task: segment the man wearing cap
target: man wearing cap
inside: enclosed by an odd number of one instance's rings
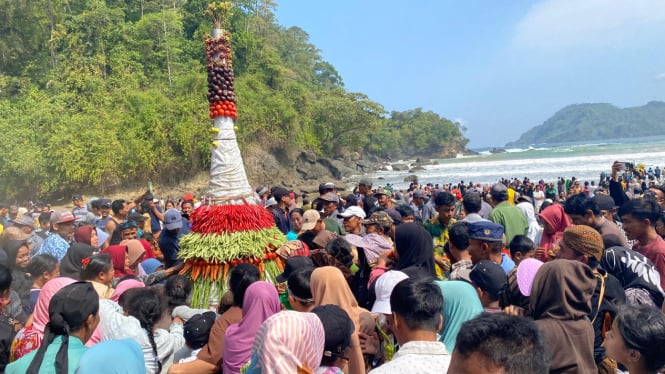
[[[565,230],[562,238],[559,242],[559,251],[556,258],[579,261],[588,265],[593,271],[597,281],[594,293],[591,300],[591,312],[588,317],[592,321],[595,333],[594,346],[594,359],[600,370],[602,366],[610,370],[598,372],[612,372],[616,371],[616,365],[608,359],[603,346],[603,326],[605,320],[611,320],[617,313],[616,305],[625,304],[626,296],[621,283],[613,276],[600,267],[600,262],[603,258],[604,250],[603,238],[594,228],[584,225],[574,225]]]
[[[328,219],[335,220],[339,227],[343,227],[344,223],[343,218],[339,216],[339,210],[340,200],[338,195],[333,192],[329,192],[323,195],[322,195],[315,200],[315,205],[321,205],[320,215],[322,219]],[[329,229],[329,231],[335,231],[330,229]]]
[[[410,205],[414,211],[420,218],[422,222],[426,222],[431,219],[436,215],[436,211],[431,204],[427,204],[428,200],[423,190],[417,189],[412,191],[412,200]]]
[[[107,224],[111,219],[111,206],[112,204],[110,200],[102,198],[98,200],[99,202],[99,206],[100,216],[96,223],[96,227],[99,229],[105,230]]]
[[[320,214],[317,210],[313,209],[309,209],[303,213],[302,224],[302,234],[298,235],[298,240],[300,240],[306,244],[311,248],[318,248],[313,242],[318,233],[325,230],[325,224],[321,218]]]
[[[374,193],[374,197],[378,200],[378,204],[381,208],[388,209],[395,208],[395,204],[393,203],[392,196],[392,192],[384,188],[380,188]]]
[[[502,183],[496,183],[491,187],[490,192],[493,204],[493,209],[489,216],[489,220],[503,226],[506,238],[506,242],[510,243],[515,235],[526,235],[528,231],[528,222],[523,212],[518,208],[508,202],[509,196],[507,187]]]
[[[179,261],[178,257],[179,247],[179,238],[178,234],[183,224],[181,215],[178,210],[171,208],[166,211],[164,215],[164,229],[159,238],[158,239],[158,244],[160,249],[163,254],[166,268],[174,267]]]
[[[144,230],[144,226],[147,219],[145,216],[140,213],[136,212],[137,213],[130,213],[127,218],[128,223],[129,221],[134,222],[136,228],[136,232],[137,238],[142,238],[143,236]]]
[[[283,283],[287,281],[290,275],[294,273],[299,271],[314,270],[315,266],[311,258],[304,256],[293,256],[286,259],[284,268],[283,272],[277,275],[275,279],[278,283]]]
[[[111,245],[119,244],[121,242],[125,240],[130,240],[138,238],[138,229],[135,221],[129,219],[119,225],[117,230],[121,231],[120,232],[120,241],[116,243],[117,242],[110,242]]]
[[[84,201],[83,202],[83,197],[79,194],[75,194],[72,198],[74,206],[72,210],[72,214],[78,219],[82,219],[87,215],[88,211],[87,207]]]
[[[56,258],[60,262],[67,252],[69,245],[74,233],[76,217],[70,212],[66,210],[56,210],[51,216],[51,228],[52,234],[45,239],[35,255],[48,254]]]
[[[351,206],[342,213],[337,214],[337,218],[342,218],[342,222],[344,229],[347,234],[364,235],[365,233],[365,229],[363,226],[363,221],[365,217],[365,213],[363,209],[357,206]]]
[[[390,214],[386,211],[376,211],[367,219],[363,220],[363,224],[365,225],[365,230],[366,234],[371,234],[375,233],[379,235],[389,243],[390,243],[392,249],[394,249],[394,244],[392,239],[394,236],[394,222]]]
[[[501,266],[507,274],[514,268],[515,264],[506,254],[502,253],[503,245],[503,236],[504,232],[502,226],[493,222],[481,221],[468,224],[469,242],[469,254],[474,265],[482,260],[487,260],[492,261]]]
[[[277,207],[270,210],[273,216],[277,228],[281,231],[286,235],[290,229],[290,222],[288,214],[288,210],[292,200],[288,190],[282,187],[274,188],[273,195],[274,198],[277,203]]]
[[[35,223],[33,219],[30,214],[25,214],[13,221],[15,227],[19,228],[23,232],[31,236],[26,240],[30,246],[31,250],[34,248],[38,248],[42,243],[44,239],[38,235],[34,231],[35,227]]]
[[[574,225],[586,225],[594,228],[605,238],[610,235],[618,237],[621,241],[621,246],[628,248],[628,244],[619,227],[612,221],[606,219],[602,214],[595,197],[591,198],[585,193],[581,193],[576,195],[569,197],[564,204],[564,210]],[[606,198],[613,201],[610,196],[599,195],[600,199]]]
[[[499,294],[503,289],[507,282],[507,276],[502,267],[491,261],[485,260],[481,260],[472,268],[469,276],[478,293],[480,300],[485,312],[499,313],[503,312],[499,304]]]
[[[256,187],[255,191],[257,195],[259,203],[260,206],[265,207],[268,199],[270,195],[270,191],[268,187],[263,185],[260,185]]]
[[[362,199],[362,207],[365,212],[366,217],[369,217],[373,211],[378,205],[378,203],[372,192],[372,181],[368,178],[361,178],[358,183],[357,190],[358,194]]]

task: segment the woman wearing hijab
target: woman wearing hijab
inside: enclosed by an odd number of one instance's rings
[[[26,273],[26,269],[29,263],[30,258],[29,251],[29,246],[26,241],[12,240],[7,240],[4,245],[3,248],[8,258],[8,266],[12,271],[12,280],[11,289],[18,294],[23,310],[29,314],[30,298],[30,293],[32,282],[30,276]]]
[[[76,243],[85,244],[89,245],[95,249],[99,247],[99,240],[95,226],[81,226],[75,230],[74,237]]]
[[[223,352],[223,358],[222,371],[226,374],[239,374],[242,368],[249,363],[251,356],[252,345],[257,332],[262,323],[269,317],[280,311],[280,306],[279,297],[274,285],[263,281],[253,282],[247,289],[244,296],[242,311],[243,316],[240,322],[229,326],[225,334]]]
[[[143,276],[147,274],[140,265],[146,253],[145,249],[143,245],[140,241],[136,239],[126,240],[120,243],[121,246],[127,246],[127,253],[128,267],[130,271],[139,276]]]
[[[10,360],[13,361],[23,356],[39,347],[44,336],[45,327],[49,321],[49,304],[54,295],[62,288],[77,281],[70,278],[61,277],[50,280],[42,288],[36,304],[32,318],[32,323],[27,325],[21,330],[17,334],[12,344]]]
[[[348,350],[348,368],[344,371],[347,373],[366,373],[365,366],[359,339],[359,332],[365,330],[361,324],[361,315],[365,314],[369,315],[368,311],[359,307],[357,302],[353,295],[340,270],[335,267],[326,266],[315,269],[312,273],[310,284],[315,306],[331,304],[336,305],[345,310],[354,323],[355,329],[351,339],[351,345]],[[374,327],[370,322],[369,330],[373,331]]]
[[[528,228],[526,236],[530,239],[536,243],[540,242],[542,234],[542,229],[538,223],[537,219],[535,214],[534,207],[528,199],[527,200],[528,196],[520,197],[519,203],[515,206],[521,210],[527,219],[528,224]]]
[[[74,243],[67,251],[60,263],[60,276],[76,279],[79,279],[82,266],[82,260],[87,257],[91,256],[94,250],[93,246],[82,243]]]
[[[78,282],[64,287],[53,296],[48,308],[49,321],[45,328],[45,332],[43,342],[39,348],[7,366],[5,373],[37,373],[42,372],[73,373],[81,356],[86,350],[84,343],[89,339],[99,322],[99,303],[97,295],[92,285],[86,282]]]
[[[314,373],[319,367],[323,355],[325,339],[324,327],[320,319],[314,313],[304,313],[292,311],[285,311],[269,317],[260,327],[253,344],[252,353],[252,359],[247,373],[273,374],[290,373]],[[295,335],[299,339],[293,339]]]
[[[129,269],[129,259],[127,253],[127,247],[120,245],[111,245],[102,251],[101,253],[105,253],[110,255],[113,265],[115,278],[122,278],[126,276],[132,276],[137,275]]]
[[[149,258],[147,259],[146,259],[141,262],[141,266],[146,274],[149,275],[154,273],[159,270],[163,270],[164,268],[164,264],[160,261],[154,258]]]
[[[443,327],[440,333],[441,336],[440,341],[444,343],[448,352],[453,352],[456,339],[462,324],[467,321],[472,319],[483,312],[483,308],[480,302],[477,291],[468,283],[464,281],[435,281],[434,283],[440,288],[444,299],[442,314],[443,316]]]
[[[432,279],[436,278],[436,274],[434,264],[434,251],[432,237],[421,225],[414,223],[405,223],[398,226],[395,232],[395,244],[398,257],[398,262],[394,268],[403,272],[411,278],[418,279]]]
[[[81,356],[76,373],[79,374],[117,374],[121,373],[134,374],[146,374],[146,369],[144,356],[140,345],[133,339],[129,339],[112,340],[106,341],[95,345],[89,349]],[[121,360],[117,359],[122,356]]]
[[[544,264],[538,269],[531,288],[530,303],[533,318],[547,341],[552,355],[550,372],[563,373],[597,373],[597,369],[594,359],[594,330],[588,316],[591,312],[591,300],[596,284],[596,279],[590,267],[578,261],[568,260],[555,260]]]
[[[553,204],[542,210],[539,216],[544,226],[541,240],[539,246],[545,251],[538,260],[547,261],[550,257],[554,257],[552,252],[557,241],[561,239],[566,228],[572,225],[561,204]]]

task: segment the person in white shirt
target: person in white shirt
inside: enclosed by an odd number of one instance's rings
[[[410,278],[400,281],[394,288],[390,297],[390,304],[392,312],[392,330],[401,348],[393,357],[392,361],[386,363],[371,371],[373,374],[396,373],[415,373],[419,374],[440,373],[447,372],[451,357],[443,344],[437,340],[437,333],[443,327],[443,318],[441,312],[443,308],[443,297],[438,287],[431,282],[414,280]]]

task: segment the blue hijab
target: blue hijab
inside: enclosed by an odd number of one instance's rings
[[[443,329],[439,332],[441,336],[439,340],[445,344],[447,350],[452,353],[454,349],[457,335],[462,324],[483,312],[483,308],[476,291],[470,284],[464,281],[433,281],[441,290],[444,300],[442,313],[443,315]]]
[[[147,275],[152,274],[157,271],[157,268],[161,267],[159,266],[164,266],[160,261],[154,258],[144,260],[141,264],[141,266],[146,273]]]
[[[90,348],[81,356],[76,373],[79,374],[118,374],[122,373],[133,374],[145,374],[146,372],[144,357],[141,347],[134,339],[127,339],[103,341]]]

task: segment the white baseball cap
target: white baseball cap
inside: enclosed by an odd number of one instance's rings
[[[409,278],[405,273],[397,270],[390,270],[379,277],[376,281],[375,288],[376,300],[372,308],[371,312],[374,313],[391,314],[390,297],[393,290],[396,285],[403,280]]]

